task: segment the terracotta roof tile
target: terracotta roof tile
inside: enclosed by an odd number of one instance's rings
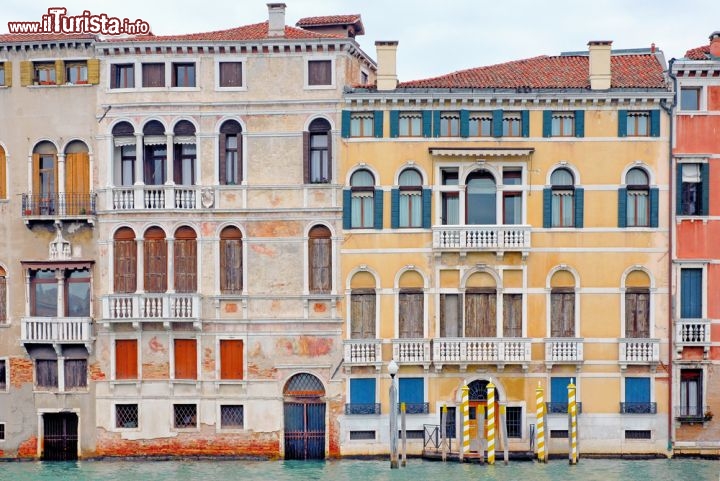
[[[349,15],[343,15],[321,16],[301,18],[296,24],[297,27],[344,24],[352,24],[361,20],[361,14],[351,14]]]
[[[710,58],[710,46],[708,45],[703,46],[688,50],[685,54],[685,58],[692,60],[706,60]]]
[[[35,42],[61,41],[66,40],[95,40],[97,36],[90,34],[59,34],[55,33],[49,34],[13,34],[10,33],[6,34],[0,34],[0,43],[12,43]]]

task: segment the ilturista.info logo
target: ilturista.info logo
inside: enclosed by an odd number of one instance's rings
[[[104,13],[94,14],[87,10],[83,11],[81,15],[68,15],[65,7],[52,7],[47,9],[47,14],[42,16],[40,21],[20,21],[8,22],[8,31],[12,34],[87,34],[110,35],[123,35],[146,34],[150,33],[150,27],[148,23],[140,19],[131,20],[127,18],[121,18],[110,16]]]

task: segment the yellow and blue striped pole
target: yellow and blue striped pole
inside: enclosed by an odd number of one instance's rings
[[[487,453],[488,451],[487,463],[491,465],[495,464],[495,386],[491,381],[487,385],[487,421],[488,425],[487,444]],[[479,425],[477,429],[482,429]]]
[[[537,445],[537,458],[539,462],[546,462],[545,449],[544,420],[544,408],[543,389],[539,381],[536,390],[536,423]]]
[[[568,409],[570,429],[570,442],[569,463],[572,465],[577,463],[577,425],[576,386],[572,381],[568,386]]]
[[[469,453],[470,447],[470,435],[469,402],[469,389],[467,385],[464,385],[461,390],[462,392],[461,408],[462,412],[463,428],[463,435],[462,446],[459,453],[460,462],[462,461],[466,453]]]

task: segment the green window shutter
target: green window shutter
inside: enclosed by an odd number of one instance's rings
[[[651,111],[650,112],[650,136],[655,137],[660,137],[660,110],[656,109]]]
[[[382,189],[375,189],[374,198],[374,229],[383,229],[383,194],[384,194]]]
[[[581,138],[585,136],[584,128],[585,110],[575,110],[575,136]]]
[[[552,111],[546,109],[543,113],[543,137],[547,138],[552,136]]]
[[[438,110],[434,111],[433,112],[433,136],[436,137],[440,137],[441,112]]]
[[[351,229],[351,202],[352,204],[351,195],[351,189],[343,189],[343,229],[347,230]]]
[[[492,136],[498,138],[503,136],[503,109],[497,109],[492,111]]]
[[[543,228],[550,228],[552,225],[552,192],[551,188],[543,188]]]
[[[584,227],[584,188],[576,188],[575,191],[575,227],[580,228]]]
[[[460,109],[460,136],[464,138],[469,137],[469,111],[465,109]]]
[[[390,138],[397,138],[399,135],[399,116],[400,112],[397,110],[390,110]]]
[[[650,227],[655,228],[659,226],[659,188],[651,188],[649,192],[650,208]]]
[[[618,137],[627,137],[627,115],[628,114],[627,110],[618,110]]]
[[[346,138],[350,138],[351,124],[351,112],[348,110],[343,110],[341,119],[342,123],[341,128],[341,137]]]
[[[423,211],[422,216],[422,226],[425,230],[431,228],[431,218],[432,210],[431,212],[432,202],[432,189],[423,189],[422,194],[422,207]]]
[[[620,188],[618,191],[618,227],[623,228],[627,227],[627,188]]]
[[[432,137],[432,111],[428,110],[422,110],[422,119],[423,137],[427,138]]]
[[[529,137],[529,112],[528,110],[524,110],[522,111],[521,112],[521,121],[522,137]]]
[[[701,177],[701,210],[700,215],[709,215],[709,163],[705,163],[700,165]]]
[[[682,215],[682,164],[678,164],[676,167],[676,215]]]
[[[374,111],[374,136],[377,138],[383,138],[383,116],[384,112],[380,110],[376,110],[378,111]]]
[[[400,192],[398,188],[393,188],[391,191],[391,228],[395,229],[399,228]]]

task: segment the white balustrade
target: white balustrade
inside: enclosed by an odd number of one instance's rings
[[[344,341],[344,363],[348,365],[373,365],[382,362],[381,349],[381,341],[376,339],[353,339]]]
[[[139,186],[111,188],[110,193],[111,202],[109,207],[113,210],[153,210],[172,209],[187,210],[200,208],[199,199],[200,186],[150,185],[141,185]]]
[[[518,363],[523,364],[529,362],[531,358],[531,340],[521,338],[439,338],[433,340],[433,362],[439,365],[448,364],[493,363]]]
[[[546,363],[575,363],[583,361],[583,340],[572,338],[550,338],[545,340],[546,352]]]
[[[433,248],[445,250],[525,250],[530,248],[530,225],[464,225],[456,226],[444,225],[433,227]]]
[[[624,364],[650,364],[659,362],[659,339],[647,339],[633,338],[631,339],[620,339],[619,344],[619,361]]]
[[[107,321],[128,321],[157,320],[170,321],[180,319],[198,320],[200,315],[200,296],[196,294],[166,294],[147,293],[143,294],[114,294],[103,297],[103,318]]]
[[[406,363],[429,364],[431,361],[431,351],[430,346],[432,342],[428,339],[395,339],[392,341],[393,349],[393,358],[399,363]]]
[[[23,318],[21,322],[21,338],[23,342],[86,342],[91,340],[91,319],[87,317],[31,317],[29,318]]]

